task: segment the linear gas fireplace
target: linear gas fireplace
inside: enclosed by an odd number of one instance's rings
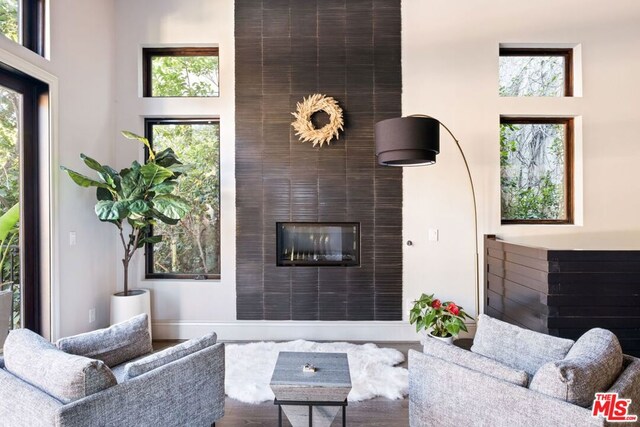
[[[277,232],[277,266],[358,266],[360,262],[359,256],[360,234],[360,223],[342,223],[280,222],[276,224]]]

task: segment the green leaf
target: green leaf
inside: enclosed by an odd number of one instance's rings
[[[12,231],[19,220],[19,203],[16,203],[6,212],[0,217],[0,241],[3,241],[7,238],[8,234]]]
[[[80,156],[88,167],[98,172],[102,172],[103,170],[103,166],[98,162],[82,153],[81,152]]]
[[[132,165],[132,169],[123,169],[121,172],[122,181],[121,179],[121,189],[123,197],[127,199],[132,199],[140,196],[145,191],[140,184],[141,184],[140,166]]]
[[[146,244],[153,244],[161,242],[163,236],[159,235],[155,235],[153,236],[149,236],[144,238],[139,241],[138,248],[142,247]]]
[[[451,335],[456,336],[457,336],[460,330],[460,325],[455,322],[451,322],[446,325],[446,329]]]
[[[169,178],[174,176],[174,173],[170,170],[154,163],[148,163],[140,168],[140,174],[142,175],[145,182],[149,186],[158,184],[163,182]]]
[[[153,162],[155,159],[155,153],[152,148],[148,140],[148,139],[136,134],[129,131],[123,131],[121,132],[124,137],[129,139],[136,140],[142,143],[147,147],[149,154],[149,160]]]
[[[117,188],[119,183],[120,179],[117,172],[109,166],[105,165],[101,165],[100,163],[82,153],[80,156],[88,167],[93,170],[97,171],[101,179],[107,184],[113,188]]]
[[[117,221],[126,218],[129,212],[128,207],[130,203],[126,201],[122,201],[100,200],[95,206],[95,212],[98,217],[101,221]]]
[[[150,188],[150,191],[154,192],[159,195],[162,194],[169,194],[173,192],[177,185],[177,181],[165,181],[161,183],[154,186]]]
[[[164,167],[168,167],[177,164],[181,164],[172,148],[167,148],[156,154],[155,163],[159,165]]]
[[[96,194],[97,200],[112,200],[114,199],[112,193],[108,190],[104,188],[98,187],[96,191]]]
[[[164,215],[160,212],[154,209],[152,209],[148,212],[157,218],[162,222],[169,225],[174,225],[178,223],[180,221],[177,219],[173,219],[168,217]]]
[[[175,220],[179,220],[190,211],[190,204],[185,200],[178,196],[167,194],[157,196],[153,201],[153,205],[155,209],[164,216]]]
[[[76,172],[65,167],[61,166],[60,168],[68,173],[72,180],[78,185],[86,188],[91,187],[95,187],[104,188],[111,191],[111,187],[108,184],[94,180]]]
[[[149,204],[143,200],[139,199],[134,201],[128,206],[129,212],[130,210],[133,214],[134,213],[142,215],[146,213],[150,208]]]

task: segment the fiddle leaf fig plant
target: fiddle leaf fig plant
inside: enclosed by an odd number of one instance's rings
[[[161,241],[162,236],[149,234],[150,228],[159,221],[169,225],[175,225],[190,211],[190,205],[186,200],[173,193],[179,179],[189,168],[181,163],[172,149],[168,148],[156,153],[146,138],[124,130],[121,134],[127,138],[141,142],[147,149],[148,157],[144,165],[134,160],[130,167],[118,171],[83,154],[80,155],[86,166],[98,173],[96,180],[62,166],[62,170],[66,171],[72,180],[81,187],[95,187],[97,199],[95,210],[96,215],[100,221],[112,223],[118,228],[120,239],[124,252],[122,261],[124,269],[124,296],[128,295],[128,266],[136,250],[148,243],[153,244]]]

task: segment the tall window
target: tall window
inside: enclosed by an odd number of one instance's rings
[[[573,151],[573,118],[501,118],[500,140],[501,198],[502,223],[573,223],[573,192],[572,173]]]
[[[219,73],[218,48],[143,48],[143,96],[148,97],[219,97]]]
[[[40,331],[40,262],[39,197],[39,144],[38,140],[40,121],[38,115],[41,105],[46,102],[47,86],[41,82],[26,76],[0,68],[0,245],[0,289],[13,291],[13,328],[26,327],[35,331]]]
[[[163,236],[162,242],[147,246],[146,257],[146,278],[180,278],[213,279],[220,277],[220,201],[219,122],[215,119],[146,119],[146,135],[155,151],[169,147],[173,148],[179,158],[188,168],[185,177],[179,181],[177,194],[192,202],[191,210],[178,225],[172,226],[161,224],[154,226],[151,234]]]
[[[525,97],[538,96],[555,97],[572,96],[573,92],[572,81],[572,49],[532,48],[500,48],[499,74],[499,96],[516,97]]]
[[[0,32],[13,41],[20,44],[44,57],[45,11],[45,0],[0,0]]]

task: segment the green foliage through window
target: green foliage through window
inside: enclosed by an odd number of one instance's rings
[[[567,184],[566,169],[566,151],[567,123],[519,123],[512,121],[502,122],[500,132],[501,198],[502,221],[566,220],[567,216],[565,188]]]
[[[0,0],[0,32],[6,36],[6,37],[15,42],[19,42],[19,0]]]
[[[160,97],[212,97],[219,96],[219,61],[217,49],[213,48],[150,48],[144,50],[146,68],[145,73],[146,85],[145,96]]]
[[[219,150],[219,123],[215,121],[153,121],[150,128],[152,144],[155,150],[160,150],[170,145],[184,164],[191,165],[189,170],[178,185],[176,194],[191,202],[191,210],[178,225],[169,227],[158,224],[152,232],[165,236],[162,241],[153,245],[153,259],[152,270],[147,274],[174,275],[201,275],[205,277],[217,277],[220,273],[220,209]]]
[[[560,97],[565,95],[566,79],[566,61],[570,61],[569,54],[549,55],[515,55],[501,54],[499,61],[499,95],[507,97]]]
[[[19,133],[21,128],[20,119],[22,96],[18,93],[0,86],[0,216],[6,213],[13,207],[19,203],[20,189],[20,142]],[[20,302],[21,295],[20,288],[20,256],[18,244],[19,238],[19,225],[14,225],[14,230],[4,238],[0,237],[0,290],[12,289],[14,298],[13,305],[13,328],[19,328],[21,324],[20,319],[21,315]]]

